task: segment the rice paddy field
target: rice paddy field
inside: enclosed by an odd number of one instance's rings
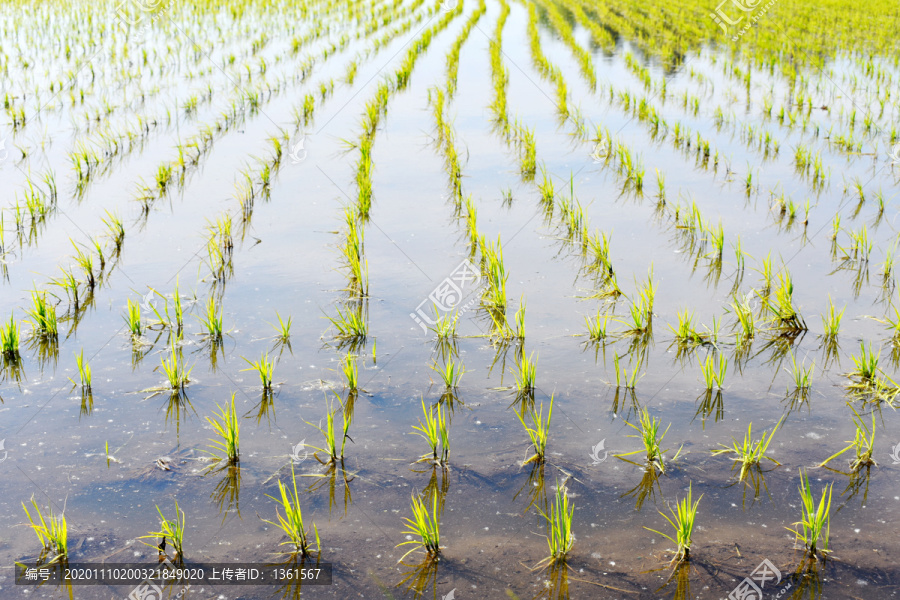
[[[11,0],[0,6],[0,190],[0,598],[335,598],[886,599],[900,596],[900,292],[897,288],[900,151],[900,6],[890,1],[690,0],[674,5],[653,0],[277,0],[72,2]],[[330,586],[297,579],[248,586],[172,579],[152,588],[108,580],[86,585],[54,579],[76,565],[128,564],[190,566],[219,563],[331,570]],[[54,577],[25,579],[28,567]]]

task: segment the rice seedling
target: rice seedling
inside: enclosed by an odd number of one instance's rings
[[[324,428],[307,422],[321,432],[325,439],[325,448],[313,447],[315,449],[325,453],[325,459],[320,458],[317,453],[313,454],[321,464],[333,464],[343,461],[346,440],[350,438],[349,431],[352,421],[352,411],[338,398],[342,420],[340,435],[340,442],[338,442],[338,433],[335,428],[335,418],[338,411],[332,403],[326,414],[326,424]]]
[[[31,317],[30,323],[33,329],[33,335],[46,339],[54,339],[58,337],[58,326],[56,310],[56,306],[47,300],[47,292],[39,292],[35,290],[31,292],[32,302],[33,305],[31,309],[26,309],[26,313]]]
[[[517,365],[518,370],[513,372],[516,378],[516,387],[519,392],[524,394],[533,393],[535,385],[536,375],[536,360],[533,359],[535,353],[527,357],[523,355]]]
[[[330,321],[337,331],[335,337],[340,340],[364,340],[367,335],[367,326],[361,306],[355,310],[348,306],[343,310],[338,306],[336,317],[325,316]]]
[[[435,306],[435,312],[438,313],[434,320],[434,324],[427,328],[434,332],[439,340],[448,340],[457,337],[457,331],[458,315],[450,313],[445,313],[441,314]]]
[[[830,532],[830,516],[831,502],[833,483],[824,487],[818,506],[815,502],[807,474],[801,468],[800,473],[801,519],[793,524],[798,529],[786,528],[795,534],[797,541],[803,543],[808,553],[812,556],[816,556],[817,552],[826,555],[830,552],[829,544]]]
[[[773,318],[774,329],[784,332],[793,332],[804,331],[808,329],[805,321],[795,306],[793,300],[794,285],[790,274],[785,268],[778,275],[779,286],[775,289],[774,302],[766,302],[765,305]]]
[[[824,466],[829,462],[840,456],[851,449],[855,451],[855,457],[850,461],[849,466],[851,472],[855,472],[865,467],[877,466],[877,462],[873,459],[874,451],[875,421],[876,417],[874,411],[872,414],[872,422],[870,426],[863,422],[862,418],[855,408],[851,407],[854,413],[855,437],[853,441],[847,441],[848,446],[823,461],[819,466]]]
[[[638,380],[642,375],[639,374],[639,368],[635,368],[630,372],[625,368],[620,366],[619,355],[614,355],[613,365],[616,378],[616,389],[622,388],[629,390],[634,390]]]
[[[189,377],[193,367],[186,368],[181,351],[176,349],[174,341],[171,346],[170,359],[168,360],[164,357],[162,360],[162,369],[165,375],[169,388],[173,390],[182,390],[190,381]]]
[[[292,322],[292,317],[289,315],[286,321],[281,318],[279,313],[276,310],[276,316],[278,320],[278,325],[270,324],[277,332],[276,338],[284,342],[288,342],[290,338],[290,333]]]
[[[661,446],[671,424],[661,434],[659,433],[660,423],[659,419],[650,416],[648,410],[644,407],[639,410],[639,426],[625,420],[625,424],[634,429],[639,433],[626,436],[640,439],[644,447],[643,449],[621,454],[615,454],[619,458],[644,452],[647,465],[658,470],[664,474],[666,470],[666,462],[665,455],[669,450],[663,450]],[[671,460],[675,461],[681,453],[681,447]]]
[[[572,524],[574,516],[574,505],[570,506],[565,481],[562,485],[557,482],[554,500],[548,512],[544,512],[538,509],[541,515],[548,522],[548,533],[547,538],[550,555],[537,566],[547,563],[560,563],[565,561],[568,554],[574,545],[575,537],[572,531]]]
[[[791,353],[791,370],[789,371],[785,370],[790,373],[796,390],[808,390],[811,386],[811,379],[815,366],[815,361],[807,368],[804,362],[798,365],[795,354]]]
[[[851,355],[851,359],[855,365],[855,369],[847,376],[855,380],[860,384],[867,386],[874,386],[878,377],[879,369],[879,353],[874,352],[870,344],[867,351],[864,343],[860,341],[860,347],[861,351],[860,356]]]
[[[17,361],[20,356],[19,349],[20,338],[18,325],[11,313],[11,317],[5,326],[0,326],[0,354],[6,361]]]
[[[240,371],[253,371],[257,372],[264,390],[271,390],[273,386],[273,375],[275,363],[270,359],[268,354],[263,352],[259,360],[255,362],[243,357],[242,358],[251,366]]]
[[[441,367],[435,362],[430,368],[438,373],[446,388],[450,389],[457,388],[462,377],[465,372],[465,368],[462,364],[458,364],[451,358]]]
[[[426,505],[422,498],[413,493],[411,501],[412,518],[404,517],[405,524],[407,528],[403,533],[412,538],[396,546],[413,545],[412,549],[405,553],[397,563],[401,562],[413,552],[422,549],[426,554],[427,560],[432,561],[437,559],[441,552],[440,539],[440,515],[438,505],[438,492],[431,493],[431,511]]]
[[[224,461],[231,465],[239,463],[239,442],[240,426],[235,407],[235,394],[233,392],[230,405],[224,407],[216,405],[219,412],[211,417],[206,417],[207,421],[213,429],[216,435],[216,439],[211,439],[212,444],[208,453],[212,455],[217,463]]]
[[[50,283],[63,289],[69,298],[73,306],[77,309],[79,306],[79,285],[74,275],[71,271],[61,267],[62,274],[60,277],[52,279]]]
[[[836,311],[833,302],[829,295],[829,304],[828,311],[821,316],[823,324],[823,337],[827,339],[834,340],[836,339],[839,332],[842,318],[846,307],[842,308],[840,311]]]
[[[421,402],[424,420],[420,417],[418,426],[414,426],[415,434],[425,439],[429,446],[431,452],[422,455],[416,462],[430,462],[434,464],[444,466],[449,462],[449,422],[443,406],[439,403],[432,407],[427,407],[423,398]]]
[[[77,368],[79,375],[79,383],[77,383],[73,380],[69,379],[77,386],[80,382],[81,389],[89,393],[92,387],[92,373],[91,368],[87,361],[84,360],[84,352],[82,348],[79,354],[75,355]]]
[[[676,544],[677,548],[672,562],[685,562],[690,560],[690,553],[692,545],[692,535],[696,520],[696,516],[699,504],[703,496],[701,495],[696,502],[692,502],[692,484],[687,494],[680,502],[676,502],[675,508],[669,507],[672,516],[671,518],[660,510],[659,513],[667,520],[674,530],[674,537],[656,530],[645,527],[647,529],[662,536]]]
[[[126,312],[123,317],[125,321],[129,331],[134,338],[137,338],[141,336],[143,330],[143,326],[141,320],[141,312],[140,305],[129,299],[128,298]]]
[[[677,342],[681,344],[703,344],[706,340],[706,336],[698,332],[693,325],[693,314],[685,310],[678,313],[678,322],[677,327],[669,326],[674,335]]]
[[[52,554],[52,559],[47,564],[66,559],[68,553],[67,538],[67,523],[64,512],[56,516],[53,512],[52,507],[47,508],[46,516],[32,496],[30,501],[35,514],[33,517],[24,501],[22,505],[31,528],[35,532],[42,547],[42,557]]]
[[[589,339],[591,342],[598,342],[607,338],[607,325],[611,315],[601,315],[599,309],[596,316],[593,320],[591,317],[586,315],[585,318]]]
[[[288,538],[280,545],[287,545],[293,547],[290,554],[304,558],[310,557],[314,554],[321,554],[321,543],[316,525],[312,524],[312,533],[304,524],[293,464],[292,465],[292,488],[288,488],[279,478],[278,484],[279,488],[279,498],[266,494],[279,505],[285,516],[280,515],[276,507],[277,522],[262,519],[277,528]],[[311,546],[310,532],[315,536],[315,547]]]
[[[159,526],[159,530],[149,532],[147,535],[141,536],[137,539],[150,539],[152,540],[161,539],[162,543],[155,543],[141,542],[153,548],[164,548],[167,540],[170,542],[174,550],[175,556],[181,562],[184,556],[184,536],[186,524],[186,519],[184,511],[179,508],[177,500],[175,500],[175,505],[174,518],[170,519],[165,516],[157,504],[156,508],[160,519]]]
[[[706,355],[706,360],[699,362],[704,382],[708,391],[717,388],[722,389],[725,375],[727,370],[728,360],[724,355],[719,354],[718,360],[718,364],[716,364],[711,353]]]
[[[766,455],[769,446],[775,434],[783,422],[783,416],[769,433],[764,433],[759,440],[754,441],[752,434],[752,423],[749,424],[743,440],[739,443],[737,439],[733,437],[733,443],[731,447],[720,444],[723,448],[711,450],[713,455],[730,454],[737,455],[732,458],[734,462],[733,468],[740,465],[740,473],[738,479],[742,481],[752,467],[759,467],[763,458],[781,466],[778,461]]]
[[[204,314],[197,317],[208,339],[215,341],[221,340],[224,332],[223,327],[223,319],[221,309],[216,303],[214,296],[210,296],[206,304]]]
[[[546,422],[543,418],[543,402],[541,402],[540,407],[530,406],[526,412],[531,425],[526,422],[524,414],[516,413],[530,439],[534,453],[531,457],[522,462],[522,466],[532,463],[540,464],[544,462],[547,442],[549,437],[549,428],[552,416],[554,399],[551,394],[549,409],[547,413]]]

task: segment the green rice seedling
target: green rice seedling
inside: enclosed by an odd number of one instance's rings
[[[791,353],[791,370],[788,371],[791,375],[795,385],[795,389],[800,391],[807,390],[811,387],[811,379],[815,365],[815,361],[808,368],[805,366],[805,362],[798,365],[795,354]]]
[[[702,344],[705,340],[705,336],[701,334],[694,328],[693,321],[693,314],[685,310],[678,313],[678,323],[677,327],[669,326],[675,336],[676,340],[681,344]]]
[[[420,418],[419,425],[413,427],[415,435],[421,436],[429,445],[431,452],[422,455],[416,462],[429,462],[440,465],[446,465],[449,459],[449,438],[448,431],[449,425],[447,415],[442,405],[439,403],[432,407],[428,407],[422,398],[422,408],[424,421]]]
[[[332,403],[326,414],[326,424],[324,428],[320,426],[311,424],[322,433],[325,439],[325,448],[313,447],[317,450],[321,451],[326,454],[325,459],[319,458],[318,453],[314,454],[317,460],[323,464],[331,464],[343,461],[346,440],[350,439],[349,431],[352,421],[352,411],[338,398],[342,415],[342,428],[340,434],[340,449],[338,449],[337,434],[335,427],[335,418],[338,411]]]
[[[71,271],[61,267],[62,274],[60,277],[52,279],[50,283],[63,289],[66,293],[75,308],[77,309],[79,305],[79,285],[74,275]]]
[[[738,342],[740,343],[752,340],[755,336],[756,332],[756,326],[754,314],[747,298],[733,296],[731,304],[731,310],[734,314],[737,320],[736,325]]]
[[[24,501],[22,504],[31,528],[35,532],[42,547],[42,557],[48,554],[54,555],[50,563],[65,559],[67,555],[67,522],[64,514],[54,515],[52,507],[48,507],[45,517],[32,495],[31,503],[36,516],[32,516]]]
[[[20,355],[19,350],[19,346],[20,338],[18,325],[12,313],[6,326],[0,326],[0,354],[5,360],[12,361],[18,360]]]
[[[518,363],[518,370],[514,372],[516,379],[516,387],[520,393],[532,393],[535,387],[536,375],[536,360],[533,359],[534,353],[527,357],[523,355]]]
[[[206,304],[205,311],[201,316],[197,317],[204,330],[204,334],[211,340],[216,341],[221,340],[224,332],[223,327],[223,318],[221,313],[221,309],[216,303],[214,296],[210,296]]]
[[[411,507],[413,518],[404,517],[404,521],[407,528],[403,533],[413,538],[396,546],[413,545],[412,549],[405,553],[398,562],[402,562],[411,553],[420,549],[424,551],[429,561],[436,560],[441,553],[440,538],[440,514],[438,504],[438,494],[435,490],[431,495],[431,508],[430,512],[422,498],[413,493]]]
[[[190,380],[189,377],[193,367],[185,368],[184,359],[180,351],[176,350],[175,342],[172,342],[170,356],[170,360],[162,359],[162,369],[166,377],[169,388],[175,390],[180,390],[184,388]]]
[[[620,366],[619,356],[614,354],[614,369],[616,377],[616,387],[617,389],[621,388],[629,390],[634,390],[637,382],[640,377],[638,368],[636,368],[629,374],[628,370]]]
[[[179,560],[183,560],[184,552],[183,554],[184,546],[183,546],[186,521],[185,513],[179,508],[177,500],[175,500],[175,515],[173,519],[169,519],[165,517],[158,505],[156,507],[160,520],[159,530],[150,532],[146,536],[141,536],[137,539],[148,539],[155,540],[161,538],[164,543],[167,539],[171,544],[176,556]],[[141,542],[153,548],[159,548],[163,544],[155,543]]]
[[[140,337],[143,330],[143,326],[141,320],[141,312],[140,305],[129,299],[128,298],[126,312],[123,317],[131,334],[135,338]]]
[[[239,437],[240,429],[239,420],[235,408],[235,394],[233,392],[230,405],[224,407],[217,405],[219,412],[211,417],[206,417],[207,422],[211,425],[217,437],[210,440],[212,451],[208,452],[214,457],[217,462],[225,461],[232,465],[239,463]]]
[[[674,530],[674,537],[650,528],[645,528],[664,537],[677,545],[676,553],[672,560],[674,562],[685,562],[690,560],[690,552],[692,545],[692,535],[695,524],[697,511],[702,495],[696,502],[692,503],[692,484],[686,497],[676,504],[675,508],[669,507],[672,516],[671,518],[660,510],[659,512],[670,524]]]
[[[91,254],[87,254],[72,241],[72,244],[76,251],[75,262],[81,268],[85,278],[85,282],[88,288],[89,289],[93,290],[96,285],[93,262],[93,258]]]
[[[574,505],[570,506],[565,482],[561,485],[557,482],[554,501],[551,506],[549,511],[545,513],[538,508],[541,515],[548,521],[548,543],[550,556],[542,561],[538,566],[547,563],[559,563],[564,562],[575,541],[575,537],[572,531],[572,525],[574,514]]]
[[[648,410],[644,407],[639,410],[639,426],[626,421],[626,425],[634,429],[639,433],[626,436],[639,438],[643,442],[644,449],[615,455],[617,457],[623,457],[644,452],[646,456],[646,463],[664,473],[666,469],[665,455],[668,450],[662,450],[661,445],[668,430],[671,425],[667,426],[666,430],[659,434],[660,420],[650,416]],[[680,447],[677,453],[672,457],[672,461],[676,460],[682,451]]]
[[[358,368],[357,355],[350,353],[341,358],[341,369],[344,375],[347,388],[351,391],[356,391],[358,388]]]
[[[589,339],[593,342],[597,342],[606,339],[607,335],[607,328],[608,322],[611,317],[608,315],[601,315],[599,309],[595,319],[593,319],[589,316],[585,316]]]
[[[450,389],[457,388],[462,377],[465,372],[465,368],[462,364],[458,364],[451,358],[446,361],[442,368],[435,363],[430,367],[439,374],[446,388]]]
[[[871,426],[866,425],[857,411],[852,407],[850,409],[854,411],[855,439],[847,442],[849,445],[825,460],[818,466],[825,466],[827,463],[852,449],[855,450],[855,456],[850,462],[850,471],[855,472],[865,467],[877,466],[877,462],[873,459],[874,451],[874,446],[875,424],[876,416],[874,412],[872,414],[872,421]]]
[[[874,386],[878,377],[879,370],[879,353],[874,352],[870,343],[868,351],[863,342],[860,342],[861,353],[859,357],[851,354],[851,359],[856,367],[848,376],[855,379],[861,384],[868,386]]]
[[[267,353],[263,352],[259,360],[255,362],[243,357],[242,358],[251,366],[241,371],[256,371],[259,376],[262,386],[264,390],[271,390],[273,385],[273,375],[275,363],[269,357]]]
[[[829,295],[829,306],[828,311],[821,316],[823,324],[823,335],[826,339],[835,340],[839,332],[842,318],[846,307],[842,308],[840,311],[836,311],[833,302]]]
[[[290,338],[290,333],[292,322],[292,317],[289,315],[286,321],[281,318],[279,313],[276,310],[276,316],[278,320],[278,325],[270,324],[277,332],[276,338],[284,342],[288,342]]]
[[[550,406],[547,415],[546,422],[543,418],[543,402],[541,402],[539,409],[532,405],[527,411],[527,415],[532,426],[527,423],[524,416],[517,411],[516,414],[526,431],[531,441],[534,453],[531,457],[522,462],[522,466],[532,463],[542,464],[545,459],[546,447],[549,436],[549,428],[553,410],[554,398],[551,394]]]
[[[830,552],[829,546],[830,530],[830,512],[833,483],[823,489],[820,502],[816,505],[808,477],[801,468],[800,473],[801,484],[799,489],[802,503],[801,510],[801,520],[794,523],[794,526],[802,526],[796,529],[786,528],[795,534],[797,540],[802,542],[810,555],[815,557],[818,552],[824,555]]]
[[[446,313],[437,315],[433,325],[427,328],[434,332],[439,340],[447,340],[457,337],[457,330],[458,316],[455,314]],[[435,312],[438,312],[435,307]]]
[[[92,373],[91,368],[87,361],[84,360],[84,352],[82,348],[79,354],[75,355],[80,384],[83,390],[89,392],[92,387]]]
[[[361,308],[354,310],[348,306],[344,311],[338,306],[336,317],[326,317],[337,330],[336,338],[343,340],[360,339],[365,339],[367,335],[367,325]]]
[[[785,269],[778,275],[779,285],[776,289],[774,302],[766,302],[766,306],[772,316],[775,328],[782,331],[804,331],[808,329],[805,321],[794,305],[793,300],[794,287],[790,273]]]
[[[705,385],[707,390],[711,390],[715,388],[721,389],[727,369],[728,361],[724,355],[719,354],[718,364],[716,364],[711,353],[707,354],[705,362],[700,362],[701,369]]]
[[[267,496],[279,504],[284,513],[284,517],[276,510],[277,522],[262,520],[280,529],[288,539],[280,545],[292,546],[291,554],[303,558],[311,557],[314,553],[321,554],[321,546],[317,527],[313,524],[311,532],[305,527],[296,482],[296,478],[293,465],[292,466],[292,489],[288,488],[281,480],[278,481],[280,494],[277,498],[267,494]],[[315,548],[311,546],[310,532],[315,538]]]
[[[33,335],[47,339],[54,339],[58,337],[58,326],[56,310],[56,306],[47,300],[47,292],[39,292],[35,290],[31,292],[32,302],[32,308],[25,311],[31,318],[30,322],[33,329]]]
[[[783,416],[771,431],[762,435],[761,439],[754,441],[752,434],[752,423],[749,424],[742,442],[740,444],[737,439],[733,438],[733,443],[731,447],[720,444],[721,449],[712,450],[712,455],[729,454],[735,454],[734,460],[734,466],[740,465],[739,481],[743,479],[751,468],[760,466],[762,460],[767,459],[780,466],[778,461],[766,455],[768,447],[783,421]]]

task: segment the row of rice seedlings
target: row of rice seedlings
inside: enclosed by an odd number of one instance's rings
[[[509,136],[509,126],[506,91],[508,86],[509,78],[508,70],[504,67],[502,57],[502,32],[510,10],[508,3],[504,0],[500,0],[500,11],[492,38],[489,43],[490,60],[493,86],[493,97],[490,106],[495,121],[499,126],[505,138]]]
[[[749,424],[741,444],[733,437],[733,443],[731,447],[720,444],[721,449],[712,450],[712,455],[731,454],[735,455],[732,459],[734,463],[732,468],[740,467],[739,480],[743,481],[751,468],[760,467],[762,459],[766,459],[780,466],[779,462],[767,455],[768,448],[775,434],[783,422],[783,416],[770,432],[764,433],[759,440],[754,440],[752,434],[752,423]]]
[[[478,5],[464,25],[458,36],[448,52],[446,59],[446,88],[448,97],[452,98],[456,91],[459,62],[459,54],[462,46],[468,38],[472,30],[487,10],[485,0],[479,0]]]
[[[556,108],[560,116],[564,118],[568,116],[567,100],[568,94],[565,79],[560,69],[551,63],[542,52],[540,44],[540,37],[538,31],[538,15],[534,4],[529,2],[528,7],[529,20],[527,29],[532,60],[542,77],[549,80],[555,85],[556,95]]]
[[[550,404],[545,421],[543,414],[544,410],[543,401],[538,408],[533,404],[526,409],[523,407],[523,413],[515,412],[530,439],[533,452],[533,455],[522,462],[522,466],[533,463],[540,464],[544,462],[546,453],[546,448],[549,437],[549,428],[552,417],[554,400],[551,394]],[[526,414],[531,424],[527,423],[525,418]]]
[[[506,285],[509,276],[504,267],[500,238],[498,237],[496,244],[487,241],[483,236],[479,236],[479,245],[481,256],[481,270],[487,282],[483,292],[482,302],[487,306],[501,310],[505,309],[507,304]]]
[[[354,297],[362,297],[368,295],[368,264],[364,254],[364,229],[359,214],[349,207],[345,207],[344,213],[347,229],[345,242],[340,248],[346,266],[348,270],[348,285],[347,289]]]
[[[570,49],[578,62],[583,76],[589,87],[592,92],[596,90],[597,83],[596,76],[591,54],[579,45],[576,41],[570,24],[560,11],[556,4],[549,2],[543,3],[550,21],[563,40]]]
[[[462,169],[454,140],[454,132],[452,128],[444,119],[443,114],[445,107],[445,94],[439,87],[429,88],[429,98],[432,104],[438,135],[438,141],[444,156],[444,165],[450,181],[451,197],[458,213],[462,205],[463,194],[462,189]]]
[[[700,366],[704,381],[707,391],[716,388],[722,389],[724,380],[727,370],[728,361],[723,354],[719,354],[718,364],[716,364],[711,353],[706,356],[705,362],[701,361]]]
[[[420,417],[418,426],[414,426],[415,434],[426,440],[430,449],[430,453],[423,454],[416,462],[429,462],[443,467],[449,463],[449,416],[444,410],[443,406],[439,403],[432,407],[428,407],[422,398],[422,408],[424,420]]]
[[[660,424],[659,419],[650,416],[648,410],[644,407],[639,410],[639,424],[636,425],[627,421],[624,423],[639,433],[626,436],[640,439],[644,446],[643,450],[639,450],[615,455],[617,457],[624,457],[644,452],[647,466],[658,470],[664,474],[667,469],[665,455],[669,450],[663,450],[661,446],[671,424],[660,434],[659,432]],[[670,460],[674,462],[680,454],[682,448],[680,448]]]
[[[24,501],[22,505],[31,528],[37,536],[42,548],[41,560],[42,564],[49,564],[66,559],[68,554],[67,535],[68,530],[65,513],[55,514],[50,506],[44,514],[32,495],[31,504],[35,513],[33,517]],[[42,560],[47,557],[51,557],[47,563]]]

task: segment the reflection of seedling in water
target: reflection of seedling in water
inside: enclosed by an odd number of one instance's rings
[[[265,520],[263,521],[279,528],[289,539],[280,545],[293,546],[293,554],[304,558],[321,552],[321,546],[317,527],[313,524],[312,531],[315,537],[316,547],[311,547],[310,531],[305,527],[296,484],[296,478],[292,465],[292,489],[288,488],[282,481],[278,480],[280,499],[267,494],[268,497],[279,503],[284,513],[283,517],[276,508],[277,523],[272,521]]]
[[[51,554],[52,556],[50,563],[65,559],[67,555],[67,522],[64,514],[55,515],[49,506],[45,516],[32,496],[31,503],[36,515],[36,521],[23,501],[22,505],[31,526],[38,538],[42,546],[41,560]]]
[[[743,480],[750,468],[760,466],[762,459],[767,459],[780,466],[779,462],[765,454],[775,434],[784,420],[783,416],[776,424],[770,433],[764,433],[760,439],[754,442],[752,435],[752,422],[748,427],[741,444],[733,437],[733,445],[730,447],[720,444],[723,448],[712,450],[712,455],[729,454],[737,455],[731,460],[735,461],[733,468],[740,465],[741,469],[738,479]]]
[[[670,523],[674,530],[674,538],[664,533],[645,527],[647,529],[664,537],[677,545],[676,553],[672,560],[674,562],[685,562],[690,560],[690,552],[692,544],[692,534],[695,523],[698,506],[702,496],[694,503],[692,503],[692,486],[689,486],[689,491],[686,497],[676,504],[675,508],[670,508],[672,519],[660,510],[660,514]]]
[[[626,421],[626,425],[636,430],[639,433],[626,436],[639,438],[643,443],[646,456],[646,463],[664,473],[666,469],[664,455],[669,450],[662,450],[661,445],[668,430],[671,425],[667,426],[666,430],[659,434],[660,421],[655,417],[651,417],[647,409],[643,407],[639,413],[639,426],[633,424]],[[626,453],[613,455],[619,458],[640,453],[642,449]],[[681,447],[671,460],[675,461],[681,453]]]

